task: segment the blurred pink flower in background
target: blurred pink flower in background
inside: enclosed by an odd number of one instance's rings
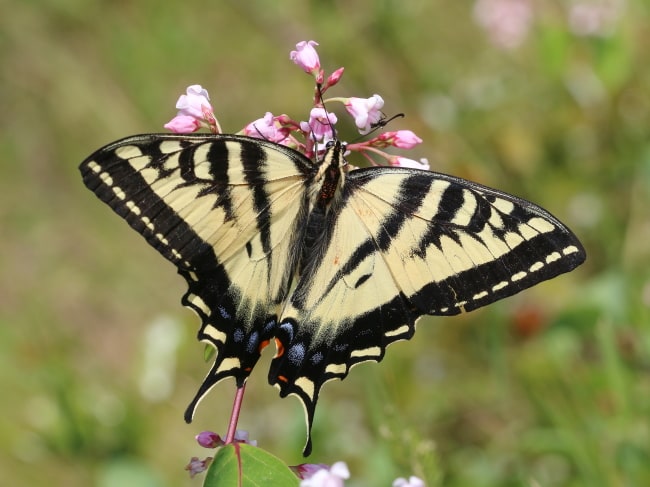
[[[487,33],[492,43],[501,48],[508,49],[514,49],[524,42],[530,29],[534,15],[531,0],[477,0],[474,6],[474,17],[476,21]]]
[[[569,28],[573,34],[580,36],[607,36],[612,34],[626,7],[625,0],[580,0],[572,3],[568,11],[568,18]]]

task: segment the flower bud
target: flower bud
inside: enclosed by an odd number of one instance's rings
[[[308,41],[303,41],[296,44],[296,51],[291,51],[290,56],[291,60],[308,74],[312,74],[315,78],[322,77],[319,57],[317,52],[314,47],[318,45],[315,41],[312,40]]]

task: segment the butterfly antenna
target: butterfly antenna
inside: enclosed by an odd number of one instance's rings
[[[388,118],[382,113],[382,118],[376,122],[371,124],[368,133],[363,134],[353,139],[353,143],[355,143],[359,140],[364,139],[374,132],[383,128],[389,124],[389,123],[398,118],[404,118],[406,114],[402,113],[396,114]]]
[[[378,121],[375,123],[371,124],[371,132],[377,129],[378,129],[382,128],[386,126],[391,122],[396,119],[405,117],[405,113],[399,113],[392,116],[388,118],[387,119],[383,113],[382,114],[382,118]]]
[[[330,113],[325,105],[320,83],[317,83],[316,88],[318,99],[325,112],[327,122],[332,132],[334,140],[338,140],[337,132],[329,117]]]

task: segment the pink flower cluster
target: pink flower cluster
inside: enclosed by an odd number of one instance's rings
[[[344,487],[344,480],[351,478],[347,465],[340,461],[335,463],[330,467],[323,464],[303,464],[293,468],[301,480],[300,487]]]
[[[303,464],[289,467],[301,481],[300,487],[344,487],[344,481],[350,478],[350,472],[345,462],[339,461],[330,466],[323,464]],[[209,431],[204,431],[194,437],[201,447],[212,449],[224,446],[225,442],[219,434]],[[205,471],[213,460],[213,456],[202,459],[193,456],[185,468],[192,478],[196,475]],[[393,482],[393,487],[425,487],[423,481],[416,477],[412,476],[407,480],[400,477]],[[249,432],[242,430],[235,431],[234,442],[245,443],[257,447],[257,441],[249,439]]]
[[[305,72],[314,78],[316,86],[312,107],[307,121],[296,121],[284,114],[276,116],[267,111],[264,116],[247,124],[239,133],[251,137],[260,138],[295,149],[309,158],[316,158],[324,153],[327,142],[337,138],[335,127],[339,118],[328,108],[334,103],[342,103],[345,110],[353,119],[361,135],[365,135],[384,125],[386,120],[382,112],[384,101],[380,95],[375,94],[368,98],[351,97],[345,98],[340,97],[324,99],[323,95],[340,81],[344,71],[343,67],[337,69],[326,77],[316,50],[317,43],[313,41],[304,41],[296,44],[296,50],[290,52],[290,59]],[[388,165],[400,167],[429,169],[427,161],[423,159],[419,161],[389,154],[382,150],[388,147],[403,149],[410,149],[423,141],[409,130],[400,130],[395,132],[386,132],[365,141],[347,145],[347,151],[360,153],[371,165]],[[215,116],[207,91],[199,85],[193,85],[187,88],[186,94],[180,96],[176,105],[177,115],[164,126],[173,132],[182,134],[195,132],[201,129],[207,129],[216,134],[221,133],[221,128]]]
[[[344,481],[350,478],[350,472],[345,462],[340,461],[335,463],[330,467],[324,464],[302,464],[291,468],[301,480],[300,487],[344,487]],[[424,481],[415,476],[411,476],[407,479],[401,477],[393,481],[392,487],[425,487]]]
[[[219,435],[210,431],[204,431],[195,436],[197,443],[204,448],[212,449],[220,447],[225,445],[225,443]],[[206,470],[209,466],[213,459],[213,457],[207,457],[204,459],[200,459],[197,457],[192,457],[185,468],[189,473],[192,478],[196,475]],[[257,446],[257,440],[250,440],[248,432],[243,430],[236,430],[234,440],[236,442],[249,444],[253,446]]]
[[[505,49],[514,49],[521,45],[525,40],[531,28],[534,15],[531,0],[477,0],[474,7],[474,17],[476,21],[487,33],[492,43],[498,47]]]

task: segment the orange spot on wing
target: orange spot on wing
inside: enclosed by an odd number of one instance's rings
[[[273,358],[277,358],[282,356],[283,354],[284,356],[284,347],[282,343],[278,338],[274,338],[275,343],[277,351],[275,357]]]
[[[261,342],[258,348],[259,353],[260,352],[269,345],[270,341],[269,340],[265,340]]]
[[[278,378],[278,380],[283,382],[288,383],[288,379],[284,376],[280,375],[276,377]]]

